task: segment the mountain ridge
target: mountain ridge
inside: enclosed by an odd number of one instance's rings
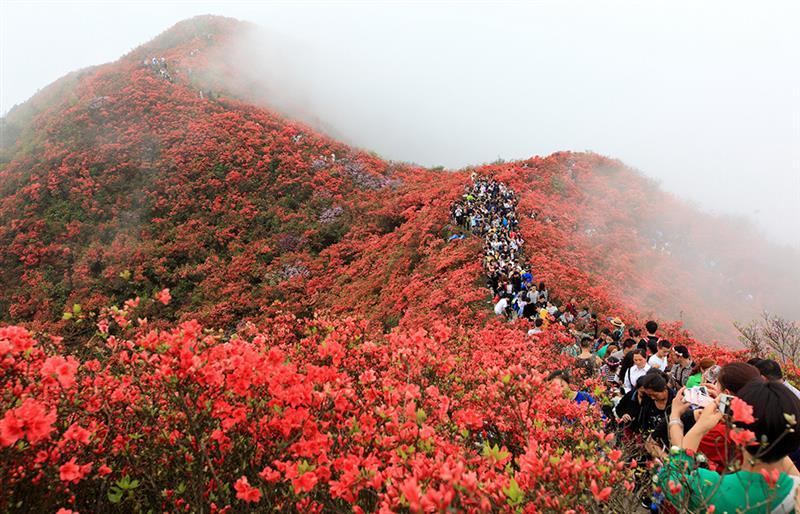
[[[407,223],[412,212],[377,203],[373,189],[392,191],[435,211],[436,224],[423,233],[449,231],[445,201],[437,203],[413,194],[435,183],[447,184],[451,191],[433,189],[451,201],[472,170],[507,177],[523,195],[522,205],[530,212],[563,220],[556,229],[529,222],[524,229],[538,234],[547,243],[538,247],[542,276],[575,295],[581,289],[564,281],[553,269],[593,272],[620,270],[614,282],[594,277],[605,291],[618,282],[630,284],[612,293],[618,300],[587,298],[630,312],[637,306],[652,315],[676,292],[662,286],[682,263],[668,257],[670,241],[656,241],[663,230],[644,226],[642,219],[677,225],[698,215],[619,162],[592,154],[558,152],[550,156],[444,172],[380,160],[376,155],[345,147],[308,126],[227,96],[218,82],[233,71],[212,63],[213,76],[203,75],[203,56],[210,47],[223,54],[227,39],[253,25],[228,18],[201,16],[180,23],[111,64],[80,70],[52,93],[46,88],[32,99],[40,113],[17,132],[34,129],[40,134],[25,141],[25,147],[38,149],[45,159],[15,158],[14,147],[6,144],[0,190],[3,194],[1,241],[11,250],[2,261],[7,283],[13,283],[13,275],[22,276],[28,294],[0,298],[6,321],[36,320],[42,324],[59,323],[58,314],[73,302],[96,308],[122,297],[97,295],[104,288],[122,293],[127,285],[102,286],[92,269],[101,265],[92,255],[105,253],[98,240],[84,239],[92,250],[63,238],[63,231],[76,235],[96,222],[105,225],[106,244],[119,245],[130,258],[164,250],[178,226],[192,225],[212,233],[221,216],[229,216],[242,241],[249,245],[262,224],[287,218],[279,209],[263,214],[264,195],[282,198],[294,216],[296,228],[266,235],[259,244],[272,249],[269,259],[283,260],[315,237],[318,242],[304,258],[319,274],[329,263],[313,262],[321,251],[340,251],[337,240],[352,229],[353,216],[376,216],[377,223]],[[70,277],[48,279],[47,294],[29,294],[40,288],[41,270],[20,271],[19,263],[27,259],[37,263],[49,250],[54,261],[60,251],[79,272],[58,265],[48,273]],[[100,274],[103,280],[114,282],[127,271],[147,285],[133,288],[139,295],[158,286],[155,271],[129,270],[117,261]],[[191,266],[173,266],[167,285],[176,287],[179,277],[197,274],[210,264],[199,261],[222,243],[206,240]],[[606,255],[615,245],[614,237],[633,241],[630,255],[611,263]],[[689,318],[707,336],[731,339],[734,333],[715,319],[713,329]],[[327,208],[338,220],[330,226],[319,221],[302,203],[311,200],[318,216]],[[141,225],[162,239],[144,241],[145,253],[135,247]],[[255,266],[264,273],[240,284],[274,279],[282,272]],[[656,285],[642,272],[657,261],[663,270]],[[659,212],[651,217],[638,195],[655,197]],[[46,100],[66,86],[70,95],[47,107]],[[283,184],[266,190],[257,180],[275,180],[276,171]],[[246,216],[233,209],[227,193],[243,203]],[[328,302],[323,308],[340,309],[332,295],[321,292]],[[313,188],[312,183],[336,182],[331,191]],[[335,287],[313,274],[309,283]],[[523,173],[534,179],[526,185],[515,179]],[[172,173],[183,173],[182,184],[170,179]],[[682,214],[675,220],[665,215],[670,209]],[[530,175],[529,165],[549,179]],[[592,265],[590,259],[605,261],[605,268]],[[680,289],[685,292],[692,279],[684,279]],[[187,193],[204,199],[199,202],[183,197]],[[405,233],[394,244],[414,239]],[[612,199],[612,205],[603,206],[603,194]],[[21,229],[25,225],[34,235],[29,239]],[[561,201],[576,202],[577,212]],[[108,194],[91,204],[95,193]],[[703,304],[700,299],[688,302],[687,307]],[[259,259],[251,247],[248,259]],[[66,282],[83,285],[65,289]],[[648,253],[644,247],[649,244],[657,251]],[[304,302],[296,290],[294,301]],[[741,286],[736,294],[749,295]],[[43,218],[32,224],[33,214]],[[108,201],[121,202],[109,209]],[[340,219],[352,220],[346,228]],[[8,116],[18,117],[16,107]],[[632,205],[619,210],[615,204]],[[555,242],[563,253],[552,250]],[[98,155],[80,155],[90,150]]]
[[[0,393],[0,510],[20,512],[199,511],[217,513],[250,512],[633,512],[652,488],[650,472],[609,431],[601,406],[613,401],[610,381],[575,367],[576,334],[554,321],[538,335],[528,320],[495,315],[483,263],[486,241],[453,218],[453,205],[471,194],[476,179],[490,178],[514,192],[519,234],[535,283],[545,282],[550,301],[595,312],[598,324],[581,326],[593,338],[617,316],[631,329],[658,319],[660,337],[689,347],[695,361],[711,356],[720,365],[744,357],[731,349],[730,320],[749,289],[755,307],[778,288],[758,245],[748,253],[741,226],[701,216],[619,161],[592,153],[565,152],[447,171],[388,161],[248,101],[249,86],[230,96],[223,85],[234,69],[213,60],[235,22],[206,17],[183,24],[118,60],[73,76],[14,113],[18,130],[0,162]],[[551,378],[565,369],[583,393],[598,399],[594,406],[578,403]],[[717,257],[733,250],[752,270]],[[702,343],[718,333],[727,346]],[[682,309],[691,333],[675,314]]]

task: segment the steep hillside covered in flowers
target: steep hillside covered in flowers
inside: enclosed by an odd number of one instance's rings
[[[0,294],[0,315],[4,320],[52,327],[77,302],[86,312],[169,286],[175,299],[172,318],[210,320],[224,329],[283,308],[300,315],[319,310],[354,310],[370,318],[396,323],[413,303],[446,314],[463,310],[484,297],[474,278],[474,242],[447,246],[448,205],[461,193],[471,170],[444,172],[387,162],[335,142],[306,127],[222,94],[221,81],[233,71],[203,57],[217,54],[241,22],[211,17],[186,21],[116,62],[69,75],[8,115],[3,145],[0,215],[0,271],[5,287]],[[635,308],[644,313],[686,321],[698,333],[732,343],[730,320],[757,314],[770,269],[726,226],[687,208],[620,163],[596,155],[565,153],[475,169],[507,181],[521,194],[525,237],[534,243],[539,276],[604,312]],[[737,255],[749,255],[726,270],[722,244],[735,245]],[[719,253],[698,259],[698,240]],[[719,291],[713,304],[708,301],[708,290]]]
[[[562,300],[573,298],[604,316],[619,316],[635,327],[656,314],[672,341],[691,343],[697,356],[713,351],[721,363],[732,354],[694,342],[662,305],[673,303],[699,331],[725,336],[734,294],[722,291],[717,305],[700,300],[693,283],[715,284],[717,270],[702,272],[681,265],[683,241],[700,238],[717,222],[683,224],[682,217],[700,217],[620,163],[594,154],[564,153],[455,171],[434,170],[384,161],[224,92],[225,67],[204,61],[204,51],[233,37],[239,22],[216,17],[186,21],[116,62],[67,77],[7,116],[0,175],[0,414],[0,510],[37,511],[67,507],[82,511],[169,510],[244,511],[256,505],[266,510],[443,510],[611,511],[609,493],[633,488],[634,470],[609,443],[600,416],[554,394],[543,380],[548,372],[567,363],[560,349],[569,336],[555,328],[534,341],[526,337],[526,322],[507,323],[494,317],[481,269],[481,238],[449,239],[462,229],[451,224],[450,209],[476,173],[501,180],[519,193],[520,228],[534,272]],[[759,289],[759,273],[734,278],[736,293]]]

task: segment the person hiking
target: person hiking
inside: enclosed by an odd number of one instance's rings
[[[716,365],[716,361],[712,358],[708,357],[704,357],[694,367],[690,376],[685,385],[688,388],[700,385],[703,381],[703,374]]]
[[[576,369],[583,370],[588,377],[594,374],[596,368],[600,366],[602,362],[591,350],[591,348],[593,341],[591,337],[583,337],[580,342],[580,353],[576,356],[574,365]]]
[[[672,368],[671,373],[672,378],[677,388],[683,387],[687,382],[692,373],[693,365],[688,348],[682,344],[674,347],[672,351],[676,361]]]
[[[675,393],[668,385],[667,375],[662,371],[655,369],[651,369],[640,382],[639,389],[644,393],[641,399],[639,411],[631,423],[630,428],[664,448],[668,447],[667,423]]]
[[[611,356],[619,360],[621,363],[626,355],[632,351],[636,346],[636,342],[633,338],[629,338],[623,341],[621,349],[618,350],[611,354]]]
[[[741,362],[734,362],[721,367],[716,386],[707,385],[709,392],[713,397],[723,394],[736,396],[741,389],[750,382],[763,380],[757,368],[751,365]],[[720,470],[727,468],[732,462],[735,452],[735,444],[730,440],[726,423],[721,422],[704,435],[699,444],[698,450],[703,452],[707,459]],[[685,432],[691,429],[701,414],[702,410],[688,410],[679,417],[683,423]]]
[[[669,341],[662,339],[657,343],[658,347],[656,353],[650,356],[647,363],[653,368],[662,370],[663,371],[667,371],[669,366],[668,360],[668,356],[671,350],[671,344]]]
[[[597,401],[588,393],[583,391],[576,391],[571,388],[571,380],[568,374],[561,370],[555,370],[547,377],[547,381],[556,387],[563,395],[579,404],[582,403],[586,403],[593,406]]]
[[[629,392],[634,388],[638,378],[644,376],[650,370],[650,366],[647,362],[646,355],[643,350],[637,349],[632,352],[632,365],[624,372],[623,379],[623,387],[625,392]]]
[[[658,328],[657,322],[653,320],[648,320],[645,325],[646,335],[642,340],[642,342],[646,348],[650,351],[651,354],[655,354],[657,351],[657,344],[660,338],[657,334]]]
[[[766,380],[770,381],[783,383],[796,396],[800,399],[800,392],[797,388],[787,381],[785,380],[781,366],[775,360],[769,359],[761,359],[753,365],[760,371],[760,373]]]

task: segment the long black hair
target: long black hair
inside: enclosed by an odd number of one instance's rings
[[[634,364],[634,355],[638,354],[642,356],[646,359],[647,357],[645,351],[637,348],[625,354],[621,362],[619,371],[618,378],[624,383],[625,376],[628,371]]]
[[[657,392],[665,392],[668,388],[668,380],[664,373],[657,369],[651,369],[643,378],[639,386],[641,389],[648,389]]]

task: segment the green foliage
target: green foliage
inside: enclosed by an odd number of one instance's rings
[[[126,475],[112,485],[107,492],[107,497],[112,504],[118,504],[127,499],[133,499],[135,495],[134,491],[139,485],[139,480],[132,480]]]

